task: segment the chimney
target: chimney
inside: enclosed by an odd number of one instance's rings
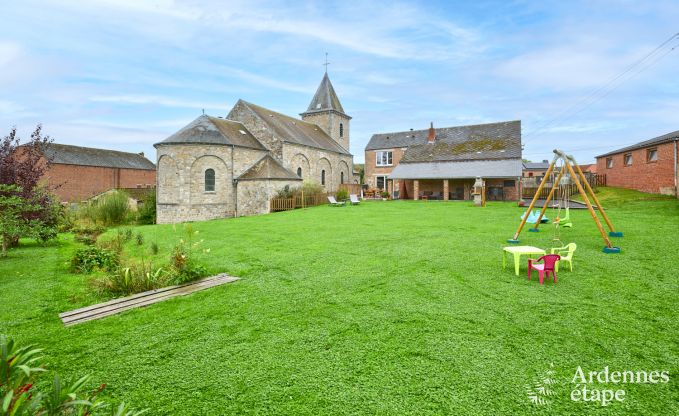
[[[144,153],[145,152],[139,152],[139,155],[143,157],[145,156]]]
[[[433,122],[431,122],[428,135],[428,143],[432,143],[434,142],[436,137],[436,133],[434,128],[433,126]]]

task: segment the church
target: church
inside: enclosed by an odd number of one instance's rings
[[[326,72],[307,110],[300,114],[301,120],[240,99],[226,117],[215,117],[203,114],[166,139],[154,145],[157,152],[157,223],[170,223],[262,214],[270,211],[270,200],[285,186],[301,186],[303,181],[316,182],[333,194],[342,183],[353,183],[353,157],[349,151],[351,117],[346,114]]]

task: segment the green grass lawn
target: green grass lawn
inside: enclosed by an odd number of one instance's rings
[[[586,210],[571,210],[574,228],[560,232],[562,241],[578,243],[574,272],[560,271],[558,284],[527,282],[524,266],[519,277],[501,267],[502,248],[515,231],[522,210],[511,203],[492,203],[482,209],[465,202],[373,202],[345,208],[317,207],[268,215],[193,224],[209,253],[196,254],[212,273],[227,272],[243,280],[104,319],[65,329],[56,314],[102,300],[93,294],[86,277],[67,273],[67,261],[76,246],[68,235],[48,247],[27,244],[0,261],[0,332],[44,347],[49,368],[67,376],[93,374],[92,384],[108,383],[107,394],[139,407],[149,407],[152,414],[282,414],[305,415],[332,414],[426,415],[443,414],[677,414],[679,410],[679,254],[679,203],[675,200],[629,202],[609,209],[612,220],[625,237],[616,241],[623,253],[603,255],[601,239]],[[570,401],[571,380],[578,365],[587,370],[670,371],[670,383],[653,384],[597,385],[589,387],[626,390],[625,401],[607,406]],[[144,250],[130,242],[127,249],[140,256],[155,240],[165,258],[181,234],[171,226],[146,226],[135,229],[145,234]],[[526,387],[553,365],[558,383],[550,403],[541,407],[529,403]],[[553,230],[550,224],[540,233],[522,233],[522,243],[546,248],[552,246]]]

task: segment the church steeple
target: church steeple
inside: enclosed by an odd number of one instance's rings
[[[326,72],[317,90],[310,103],[306,112],[300,114],[303,120],[316,124],[322,128],[327,134],[347,150],[349,150],[349,120],[352,118],[346,114],[343,108],[331,82]]]

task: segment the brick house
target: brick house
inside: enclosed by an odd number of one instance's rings
[[[487,200],[519,200],[519,180],[522,174],[521,125],[520,121],[440,128],[435,129],[432,124],[428,130],[414,130],[391,133],[374,134],[365,149],[365,180],[369,187],[389,191],[396,199],[415,199],[470,200],[473,184],[477,175],[486,180]]]
[[[112,189],[123,188],[155,187],[156,179],[156,172],[155,165],[141,154],[52,143],[45,149],[43,154],[50,162],[50,166],[45,176],[48,185],[62,202],[79,202]]]
[[[617,187],[628,188],[650,193],[673,195],[679,197],[677,186],[679,163],[678,157],[679,137],[679,130],[655,138],[597,156],[597,173],[606,175],[607,185]]]

